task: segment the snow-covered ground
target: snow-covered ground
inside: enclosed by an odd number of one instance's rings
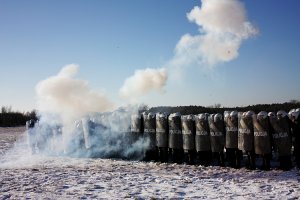
[[[257,170],[251,171],[244,168],[240,169],[233,169],[229,168],[196,166],[147,162],[128,161],[104,159],[90,159],[62,157],[53,157],[38,155],[31,155],[26,142],[26,134],[23,134],[24,127],[10,129],[0,128],[0,199],[22,199],[26,198],[39,199],[122,199],[126,198],[139,199],[164,198],[193,199],[299,199],[300,195],[300,180],[299,171],[295,169],[288,171],[273,170],[269,171],[263,171]]]

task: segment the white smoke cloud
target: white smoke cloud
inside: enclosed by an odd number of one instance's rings
[[[103,93],[92,90],[89,86],[87,81],[75,78],[75,76],[79,70],[79,66],[74,64],[70,64],[62,68],[60,72],[56,75],[48,78],[39,82],[36,87],[37,99],[37,105],[40,112],[56,113],[60,115],[64,119],[73,120],[78,118],[90,112],[99,112],[108,111],[113,109],[113,103],[108,100]]]
[[[122,108],[115,109],[114,104],[102,93],[92,90],[89,86],[87,81],[76,78],[79,69],[78,65],[73,64],[63,67],[57,75],[48,78],[39,82],[36,87],[38,109],[40,117],[38,122],[28,135],[30,143],[30,150],[34,153],[39,153],[49,155],[69,155],[81,157],[114,157],[132,159],[142,159],[146,150],[149,145],[149,140],[142,137],[136,138],[136,140],[131,139],[130,131],[131,115],[138,113],[142,108],[138,106],[129,106]]]
[[[247,20],[246,11],[242,3],[237,0],[202,0],[202,4],[201,7],[195,6],[187,15],[188,21],[196,23],[199,27],[199,34],[194,36],[189,34],[183,35],[177,44],[175,50],[175,56],[171,61],[172,65],[186,66],[195,63],[201,64],[210,67],[222,62],[227,62],[237,58],[239,54],[238,51],[243,41],[258,34],[259,30]]]
[[[152,91],[164,92],[163,91],[163,89],[166,84],[167,79],[168,77],[166,69],[162,68],[158,69],[147,68],[143,70],[136,70],[133,76],[130,77],[125,80],[124,84],[121,88],[119,92],[120,96],[123,98],[134,100],[138,97],[142,95],[144,95]]]
[[[195,23],[199,26],[199,34],[196,35],[186,34],[181,37],[175,48],[175,53],[173,58],[167,63],[165,67],[157,70],[153,69],[137,70],[134,75],[126,79],[120,90],[120,96],[129,99],[134,99],[140,95],[144,95],[152,91],[161,91],[166,84],[168,77],[173,77],[177,80],[184,71],[185,67],[193,65],[197,65],[201,67],[206,67],[211,68],[220,63],[230,61],[238,57],[239,53],[238,52],[242,42],[258,34],[259,30],[247,20],[246,11],[243,4],[238,0],[202,0],[201,7],[195,6],[187,15],[188,21]]]

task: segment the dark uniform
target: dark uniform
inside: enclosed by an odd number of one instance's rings
[[[224,152],[225,140],[225,136],[224,123],[222,115],[219,113],[215,114],[209,116],[210,137],[211,145],[211,150],[213,154],[214,157],[217,158],[218,165],[223,166],[225,165],[224,160]]]
[[[271,140],[271,135],[270,131],[268,115],[266,112],[262,111],[256,115],[258,116],[254,115],[253,119],[254,133],[254,145],[255,153],[261,156],[263,160],[262,169],[267,170],[271,169],[270,168],[270,160],[272,155]]]
[[[255,161],[254,142],[254,137],[253,120],[252,116],[254,115],[254,111],[247,111],[249,112],[239,113],[238,116],[238,149],[243,152],[247,155],[247,160],[246,167],[250,168],[251,169],[255,169],[256,167]]]
[[[300,167],[300,116],[299,118],[300,110],[298,109],[294,109],[289,112],[289,117],[291,121],[292,134],[293,138],[293,142],[294,150],[293,154],[295,158],[296,165],[299,169]]]
[[[162,162],[167,162],[168,160],[168,137],[169,131],[168,122],[168,118],[166,114],[161,113],[157,113],[156,116],[156,145],[158,149],[158,160],[160,160]]]
[[[279,159],[280,165],[280,169],[287,170],[291,169],[291,153],[292,143],[291,132],[289,123],[287,115],[287,113],[283,111],[278,111],[277,113],[277,117],[270,115],[269,116],[270,123],[272,127],[272,133],[273,143],[275,148],[278,152]]]
[[[149,140],[149,145],[146,151],[145,158],[145,160],[157,160],[157,156],[156,141],[156,118],[155,114],[151,113],[147,114],[145,113],[143,114],[144,126],[144,136],[145,140]]]
[[[169,127],[169,151],[171,156],[172,162],[181,163],[183,159],[183,140],[181,122],[181,117],[180,113],[174,113],[170,115],[168,119]]]
[[[211,160],[211,154],[210,133],[208,121],[208,118],[206,114],[200,114],[196,116],[195,117],[196,132],[195,141],[195,146],[198,157],[199,163],[206,166],[209,165],[209,164]]]
[[[184,153],[185,157],[185,162],[189,164],[194,164],[195,146],[195,123],[194,116],[192,115],[181,116],[182,126],[183,144]]]
[[[238,149],[238,113],[237,111],[234,111],[230,112],[225,112],[224,114],[224,118],[226,134],[225,149],[226,147],[226,157],[229,163],[230,167],[239,168],[240,166],[240,155]]]

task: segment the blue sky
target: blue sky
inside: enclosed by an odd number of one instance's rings
[[[118,96],[118,92],[125,79],[133,74],[136,69],[153,68],[159,68],[163,66],[173,57],[176,44],[184,33],[197,34],[198,26],[188,21],[186,14],[195,6],[201,6],[200,1],[190,0],[165,0],[137,1],[97,0],[81,1],[77,0],[51,1],[47,0],[43,1],[0,0],[0,65],[1,73],[0,96],[0,106],[7,106],[11,105],[14,110],[25,111],[36,108],[35,91],[35,86],[39,81],[56,74],[63,66],[73,63],[80,65],[79,78],[87,80],[93,89],[105,92],[111,100],[117,103],[124,103]],[[163,94],[153,92],[140,100],[151,106],[178,105],[200,105],[207,106],[219,103],[225,106],[237,106],[267,103],[285,102],[294,99],[300,100],[300,50],[300,1],[296,0],[283,1],[263,0],[243,0],[247,12],[248,20],[260,28],[259,35],[244,42],[239,50],[239,57],[232,61],[219,64],[211,70],[204,70],[198,66],[191,66],[186,69],[181,79],[177,81],[169,81]]]

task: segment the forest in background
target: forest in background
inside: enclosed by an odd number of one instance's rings
[[[222,107],[221,104],[217,104],[210,106],[206,107],[193,105],[187,106],[178,106],[174,107],[168,106],[162,106],[149,108],[147,112],[154,112],[152,113],[164,112],[168,114],[179,112],[183,115],[191,114],[210,113],[219,113],[223,114],[225,110],[226,111],[230,111],[235,110],[242,112],[251,110],[257,113],[261,111],[272,112],[276,112],[280,110],[285,110],[283,111],[289,112],[291,109],[300,108],[300,101],[295,100],[291,100],[291,101],[283,103],[266,104],[262,104],[252,105],[241,107]],[[30,112],[23,112],[13,111],[11,107],[2,106],[0,116],[0,127],[8,127],[21,126],[25,126],[26,122],[31,119],[37,119],[37,112],[34,110]],[[147,108],[147,106],[144,107]]]
[[[27,121],[31,119],[37,119],[36,111],[34,110],[30,112],[23,112],[13,111],[11,106],[7,107],[6,106],[2,106],[1,108],[0,119],[0,127],[10,127],[21,126],[25,126],[26,122]]]
[[[210,106],[206,107],[200,106],[178,106],[174,107],[168,106],[153,107],[149,109],[149,111],[155,113],[160,112],[164,112],[169,114],[179,112],[183,115],[194,114],[194,115],[202,113],[219,113],[223,114],[225,110],[226,111],[229,111],[236,110],[240,112],[243,112],[251,110],[255,112],[255,113],[259,113],[261,111],[272,112],[276,112],[280,110],[284,110],[284,111],[288,112],[292,109],[300,108],[300,101],[294,100],[289,101],[291,102],[280,103],[268,104],[264,104],[250,105],[242,107],[222,107],[221,104],[217,104]]]

